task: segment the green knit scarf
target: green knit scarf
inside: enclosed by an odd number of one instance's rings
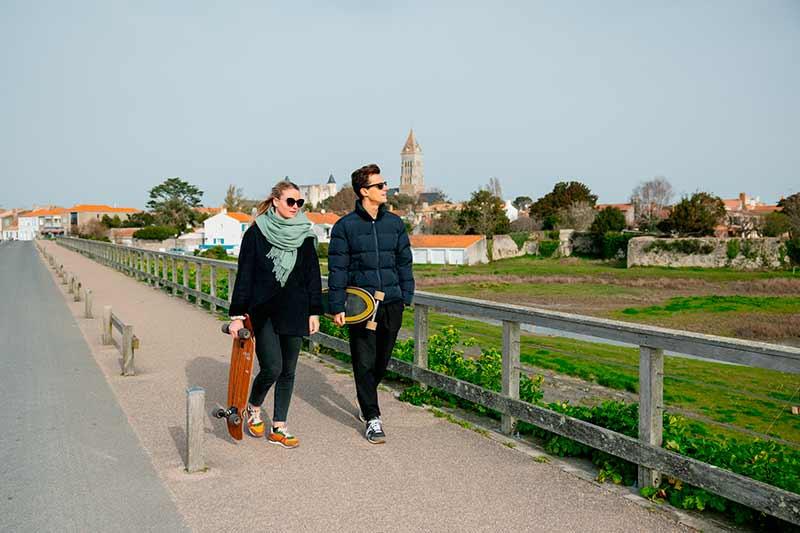
[[[307,237],[314,237],[315,247],[317,243],[316,236],[311,229],[312,224],[302,210],[294,218],[286,219],[277,213],[273,206],[263,214],[256,217],[256,223],[262,233],[272,246],[266,257],[272,259],[274,266],[273,271],[280,284],[284,286],[296,262],[298,250]]]

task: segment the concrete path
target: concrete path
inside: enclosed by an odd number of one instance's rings
[[[0,429],[0,531],[180,531],[186,529],[174,503],[128,422],[56,285],[31,242],[10,242],[0,248]]]
[[[362,425],[356,421],[352,377],[303,354],[298,366],[296,391],[290,412],[290,428],[301,440],[301,447],[289,451],[261,440],[231,441],[221,421],[206,417],[207,473],[190,475],[183,473],[185,389],[192,384],[206,388],[208,410],[225,399],[230,341],[219,332],[220,321],[207,312],[50,242],[44,245],[95,294],[95,310],[108,304],[134,328],[142,347],[136,354],[136,377],[121,377],[119,352],[100,345],[98,320],[76,319],[125,414],[190,528],[196,531],[292,530],[297,531],[478,531],[685,531],[662,512],[652,512],[600,486],[579,479],[550,464],[535,463],[529,456],[433,416],[425,410],[395,400],[390,393],[380,392],[388,441],[384,446],[369,445],[362,437]],[[67,303],[78,316],[83,304]],[[265,411],[271,410],[271,393]]]

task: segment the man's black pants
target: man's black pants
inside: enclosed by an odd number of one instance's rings
[[[366,322],[356,325],[349,326],[350,348],[358,401],[362,413],[366,420],[380,416],[380,409],[378,403],[377,387],[384,377],[402,322],[404,304],[400,301],[380,305],[376,318],[377,326],[376,332],[366,329]]]

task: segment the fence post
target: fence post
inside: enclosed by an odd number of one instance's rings
[[[68,285],[67,290],[68,294],[70,294],[74,293],[74,285],[75,279],[74,275],[70,274],[68,278]]]
[[[188,302],[190,298],[188,291],[189,287],[189,266],[190,264],[187,259],[183,261],[182,284],[184,288],[183,295],[184,293],[184,299]]]
[[[104,345],[108,345],[112,344],[112,332],[111,330],[112,326],[111,322],[112,306],[104,306],[101,326],[102,328],[102,342]]]
[[[195,288],[198,293],[202,293],[202,263],[197,262],[199,263],[195,263],[195,283],[196,287]],[[202,307],[202,300],[198,295],[196,298],[196,304],[198,307]]]
[[[122,354],[123,358],[122,365],[122,376],[132,376],[135,374],[134,367],[133,333],[133,326],[125,325],[123,327]]]
[[[428,367],[428,305],[414,304],[414,365],[427,369]]]
[[[186,441],[186,472],[191,473],[205,471],[205,464],[203,450],[204,424],[205,412],[205,391],[203,388],[194,386],[187,389]]]
[[[502,375],[502,394],[513,399],[519,399],[520,366],[520,324],[517,322],[503,321]],[[516,420],[508,415],[502,415],[501,422],[501,429],[503,433],[509,434],[513,433]]]
[[[84,310],[85,318],[89,319],[93,318],[92,311],[92,291],[89,289],[85,289],[84,294],[84,304],[85,302]]]
[[[161,257],[162,268],[161,272],[162,286],[169,289],[168,284],[167,286],[169,264],[166,255]]]
[[[227,269],[227,300],[229,304],[232,302],[232,298],[234,287],[235,281],[235,277],[232,269]]]
[[[82,285],[76,278],[76,284],[74,294],[74,301],[76,302],[80,302],[81,300],[81,295]]]
[[[216,297],[217,291],[217,270],[215,266],[211,264],[210,269],[210,296]],[[213,301],[210,305],[210,312],[215,313],[217,308]]]
[[[663,405],[663,350],[645,346],[640,346],[639,381],[639,440],[647,444],[660,447],[662,443]],[[655,486],[660,485],[660,472],[639,465],[638,470],[638,487]]]

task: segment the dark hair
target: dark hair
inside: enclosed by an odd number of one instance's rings
[[[369,183],[369,176],[376,174],[380,174],[380,169],[377,164],[368,164],[354,171],[351,176],[351,181],[353,189],[359,199],[362,199],[360,189],[366,187]]]

